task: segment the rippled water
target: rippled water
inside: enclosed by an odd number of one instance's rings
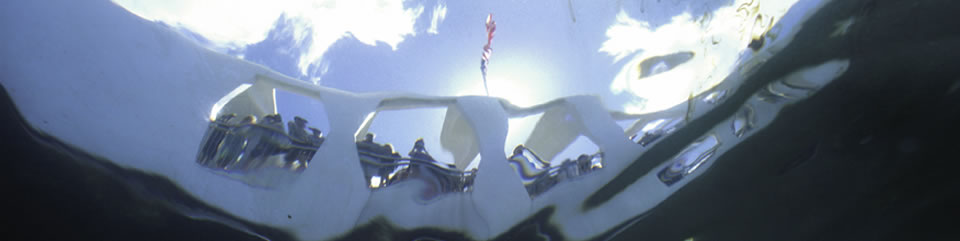
[[[477,96],[479,46],[469,47],[469,61],[458,61],[460,54],[435,55],[451,66],[416,67],[427,60],[399,61],[363,50],[363,44],[402,56],[418,51],[428,60],[431,42],[439,49],[461,49],[441,37],[462,32],[455,29],[470,11],[457,12],[470,4],[439,1],[400,6],[382,5],[400,18],[413,16],[410,32],[386,35],[374,28],[334,29],[351,33],[360,44],[316,52],[316,44],[336,46],[318,32],[284,52],[255,56],[255,47],[269,44],[210,38],[203,42],[203,28],[147,22],[109,3],[16,3],[3,12],[0,28],[19,34],[1,41],[4,155],[9,173],[13,239],[174,240],[705,240],[905,240],[950,237],[950,224],[934,220],[955,216],[956,183],[951,177],[960,113],[960,81],[953,63],[960,54],[951,12],[959,6],[947,1],[827,1],[800,22],[769,20],[764,4],[716,1],[688,11],[712,14],[679,14],[669,11],[701,2],[569,3],[539,9],[546,16],[561,15],[563,23],[522,23],[515,14],[533,10],[516,4],[511,11],[494,7],[498,28],[490,65],[491,96]],[[683,49],[727,44],[721,25],[703,24],[724,19],[723,11],[749,16],[743,44],[733,49]],[[690,42],[628,41],[710,25]],[[305,15],[330,12],[326,5],[281,17],[276,24],[306,20],[314,30],[326,22]],[[514,30],[592,25],[603,27],[570,30],[564,38]],[[562,58],[546,54],[531,62],[529,54],[575,46],[588,41],[604,47],[569,50]],[[250,44],[240,57],[223,42]],[[560,40],[523,51],[521,45],[551,38]],[[279,28],[266,28],[267,36],[289,37]],[[451,78],[464,86],[454,87],[437,81]],[[308,34],[291,23],[293,36]],[[183,31],[197,31],[193,40],[184,38]],[[265,58],[289,54],[297,60]],[[382,65],[386,67],[344,67],[336,65]],[[73,38],[57,38],[68,32],[80,33]],[[121,24],[112,32],[106,23]]]

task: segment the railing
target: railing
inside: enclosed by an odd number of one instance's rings
[[[307,134],[305,130],[306,120],[298,117],[288,123],[289,133],[285,133],[282,126],[282,117],[276,114],[264,116],[263,121],[258,122],[255,116],[250,115],[240,119],[234,114],[225,114],[210,123],[197,157],[197,163],[209,168],[243,173],[250,170],[266,168],[280,168],[287,169],[293,172],[300,172],[307,168],[313,157],[324,140],[320,130],[311,127],[312,134]]]

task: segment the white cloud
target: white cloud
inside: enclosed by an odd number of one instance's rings
[[[372,45],[382,42],[395,49],[406,37],[415,35],[414,25],[417,18],[422,14],[424,7],[420,5],[405,8],[404,1],[353,0],[296,0],[274,1],[239,0],[207,0],[201,1],[181,0],[150,1],[146,0],[114,0],[117,4],[146,19],[165,22],[170,25],[185,27],[207,38],[215,45],[228,48],[238,48],[264,40],[278,18],[284,13],[291,20],[294,38],[302,44],[309,38],[311,46],[302,46],[303,51],[298,66],[302,73],[306,75],[311,64],[320,63],[322,56],[335,42],[345,37],[352,37],[365,44]],[[445,15],[446,9],[444,5],[442,9]]]
[[[447,10],[445,3],[441,0],[435,7],[432,13],[431,24],[427,32],[431,34],[438,34],[438,27],[440,23],[442,23],[446,16]]]
[[[219,0],[198,1],[184,0],[150,1],[144,0],[114,0],[114,2],[132,12],[146,19],[164,22],[172,26],[182,26],[202,35],[206,38],[218,45],[224,45],[241,46],[263,40],[275,21],[283,11],[280,5],[265,1],[241,1]]]

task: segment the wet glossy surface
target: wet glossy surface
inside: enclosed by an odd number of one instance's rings
[[[732,89],[716,110],[698,106],[681,128],[641,146],[619,134],[607,135],[646,152],[631,163],[644,163],[639,169],[624,166],[615,159],[607,159],[603,169],[568,185],[556,185],[556,189],[591,187],[591,178],[625,168],[641,175],[674,169],[673,174],[689,173],[669,187],[652,175],[656,187],[634,186],[618,190],[592,210],[616,207],[624,199],[638,206],[658,190],[671,190],[671,195],[652,212],[640,214],[608,231],[588,229],[618,215],[609,213],[578,219],[579,206],[572,209],[561,203],[529,211],[529,216],[491,240],[528,240],[541,237],[574,239],[569,232],[581,227],[598,239],[705,240],[904,240],[952,238],[950,224],[937,221],[954,216],[958,198],[952,158],[957,142],[942,140],[943,136],[956,136],[958,119],[957,70],[948,66],[957,54],[954,28],[917,28],[916,22],[900,20],[902,15],[928,26],[951,23],[945,2],[849,1],[832,8],[817,26],[830,26],[839,21],[849,29],[844,38],[831,36],[831,27],[807,29],[796,46],[782,50],[785,55],[753,70],[757,76],[744,82],[747,87]],[[55,120],[46,116],[11,120],[6,133],[19,133],[3,152],[8,157],[23,156],[23,162],[3,162],[13,169],[13,231],[29,227],[93,239],[183,239],[162,237],[188,232],[196,236],[228,231],[196,223],[197,218],[222,216],[223,202],[211,206],[194,205],[179,209],[144,201],[144,196],[153,198],[174,197],[167,205],[180,205],[196,197],[175,182],[177,175],[143,175],[143,170],[117,165],[116,160],[84,159],[73,156],[48,157],[61,150],[83,151],[37,133]],[[324,218],[289,211],[288,206],[307,206],[306,210],[323,208],[325,203],[338,203],[350,209],[350,202],[330,202],[329,195],[317,195],[302,202],[277,202],[294,199],[291,193],[263,193],[229,196],[234,199],[257,198],[261,221],[281,224],[263,226],[240,219],[216,219],[238,230],[251,230],[276,240],[297,238],[288,234],[299,220]],[[418,238],[477,239],[471,235],[442,228],[409,227],[388,217],[369,219],[338,239],[365,240],[388,236],[409,241]],[[850,59],[849,71],[832,82],[809,82],[810,78],[790,78],[793,73],[838,59]],[[203,184],[220,195],[243,184],[216,176]],[[476,199],[463,199],[468,193],[453,193],[422,210],[442,210],[440,202],[469,203]],[[187,213],[192,216],[187,220],[201,229],[175,225],[183,220],[166,218]],[[386,195],[371,199],[381,200],[399,197],[405,192],[386,193],[389,188],[369,192]],[[496,219],[471,218],[485,222],[468,227],[489,230]],[[543,192],[543,197],[561,200],[572,192]],[[192,134],[199,139],[209,123],[199,121]],[[129,228],[103,232],[104,224],[113,222]],[[325,173],[313,163],[303,176]],[[135,198],[126,198],[116,190],[138,190]],[[111,171],[102,182],[96,178],[105,165]],[[843,22],[851,12],[860,14],[856,23]],[[34,102],[10,101],[11,111],[17,105],[35,106]],[[355,145],[349,132],[338,142]],[[602,139],[597,144],[604,147],[622,145]],[[648,194],[618,198],[640,189]],[[324,189],[323,182],[312,183],[311,190]],[[78,167],[65,168],[66,163],[87,163]],[[23,89],[12,89],[13,96],[22,96]],[[648,179],[625,179],[632,185]],[[229,236],[218,239],[240,240],[244,237]],[[396,210],[420,210],[408,205]],[[814,76],[832,74],[811,70]],[[254,136],[265,136],[259,131],[247,132]],[[606,150],[605,157],[620,152]],[[370,190],[362,185],[351,190]],[[331,136],[322,146],[333,144]],[[23,230],[19,235],[37,235]],[[190,148],[204,148],[192,142]],[[50,143],[61,143],[53,150]],[[429,144],[424,150],[436,151]]]
[[[558,165],[551,166],[551,163],[544,161],[531,150],[519,144],[514,150],[513,155],[509,156],[507,160],[514,169],[519,174],[526,189],[531,198],[534,198],[542,193],[547,191],[559,183],[567,181],[572,181],[581,176],[586,175],[603,167],[603,153],[599,152],[594,154],[581,154],[575,159],[567,159],[563,161]]]
[[[298,117],[287,123],[288,131],[284,132],[282,116],[278,115],[266,115],[259,123],[253,115],[241,118],[233,114],[226,114],[219,117],[210,124],[198,152],[196,163],[209,168],[231,172],[249,172],[257,169],[272,168],[288,169],[292,172],[301,172],[306,169],[315,154],[324,141],[323,133],[318,129],[310,127],[311,134],[307,134],[307,120]]]
[[[672,159],[669,165],[661,170],[657,175],[660,181],[667,185],[671,185],[681,180],[684,176],[688,175],[697,170],[697,168],[713,155],[715,150],[721,144],[715,135],[708,135],[708,136],[693,143],[682,152]]]
[[[731,128],[735,136],[741,137],[748,131],[753,129],[756,121],[755,120],[754,111],[752,107],[748,105],[746,105],[737,113],[732,123]]]
[[[356,143],[359,156],[365,177],[371,189],[383,189],[402,182],[417,181],[427,184],[420,191],[420,197],[424,200],[430,200],[446,193],[459,192],[467,192],[471,190],[477,170],[460,171],[454,165],[438,162],[428,153],[422,139],[418,139],[413,147],[405,157],[393,150],[392,146],[375,142],[373,133],[368,133],[364,139]]]

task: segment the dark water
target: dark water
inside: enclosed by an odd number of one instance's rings
[[[960,1],[847,1],[837,0],[815,16],[787,49],[773,59],[744,84],[744,89],[756,88],[799,67],[839,58],[851,59],[849,72],[805,101],[784,109],[774,122],[716,160],[716,165],[613,238],[620,240],[768,240],[960,240],[953,219],[960,216],[960,178],[955,173],[960,161],[960,71],[960,21],[955,20]],[[27,129],[4,90],[0,96],[0,147],[6,187],[3,194],[4,240],[254,240],[258,238],[217,223],[190,219],[175,212],[165,199],[176,200],[179,208],[204,209],[229,219],[228,215],[194,200],[164,179],[122,169],[59,144],[56,140]],[[385,222],[375,222],[343,237],[348,240],[390,239],[409,240],[424,237],[455,240],[464,238],[461,234],[428,230],[397,230]],[[740,103],[724,105],[663,140],[652,152],[670,153],[737,109]],[[557,234],[548,223],[537,222],[550,215],[549,207],[497,239],[506,240],[534,240],[538,233]],[[857,21],[846,37],[826,38],[834,29],[834,23],[854,15]],[[284,231],[236,221],[273,240],[291,239]]]

